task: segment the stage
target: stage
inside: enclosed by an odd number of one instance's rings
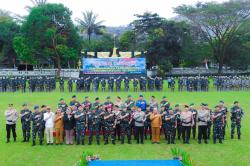
[[[182,166],[182,165],[179,160],[96,160],[98,161],[93,161],[89,163],[89,166]]]

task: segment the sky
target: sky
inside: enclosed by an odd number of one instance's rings
[[[183,4],[192,5],[196,4],[199,1],[206,2],[211,0],[48,0],[49,3],[62,3],[66,6],[73,12],[72,19],[81,18],[83,11],[90,10],[99,15],[99,20],[104,20],[104,25],[109,26],[123,26],[127,25],[135,19],[134,14],[141,14],[147,11],[149,12],[158,13],[162,17],[168,18],[172,18],[177,15],[173,12],[173,8]],[[32,6],[31,0],[0,0],[0,8],[20,15],[27,15],[28,13],[24,6]],[[212,0],[217,2],[223,2],[228,0]]]

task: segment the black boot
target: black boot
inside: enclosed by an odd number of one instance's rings
[[[104,145],[107,145],[108,143],[108,141],[105,141]]]
[[[40,145],[43,145],[43,141],[40,141]]]
[[[81,143],[82,143],[83,146],[85,144],[83,139]]]
[[[80,141],[78,139],[76,145],[79,145],[80,143]]]
[[[14,139],[14,142],[16,142],[16,136]]]
[[[9,143],[10,141],[10,139],[7,139],[6,143]]]
[[[238,139],[240,140],[240,135],[238,135]]]
[[[35,140],[34,142],[33,140],[32,146],[35,146],[36,144]]]
[[[112,144],[115,145],[115,140],[112,140]]]
[[[219,139],[219,143],[222,144],[222,139]]]
[[[234,137],[235,136],[231,135],[231,139],[234,139]]]
[[[100,141],[98,139],[97,141],[97,145],[100,145]]]
[[[26,142],[30,142],[29,138],[27,138]]]
[[[128,144],[131,144],[131,140],[128,140]]]
[[[198,140],[198,144],[201,144],[201,140]]]
[[[208,141],[207,140],[203,141],[206,143],[204,144],[208,144]]]
[[[124,140],[122,138],[121,143],[122,144],[124,144]]]
[[[190,142],[188,138],[186,142],[188,144],[190,144]]]
[[[216,144],[216,139],[213,139],[213,143]]]

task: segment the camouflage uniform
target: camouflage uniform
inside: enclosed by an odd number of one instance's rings
[[[214,112],[213,115],[214,116],[220,115],[218,117],[214,118],[213,119],[213,140],[215,144],[217,139],[218,139],[220,143],[222,143],[223,135],[223,116],[222,112]]]
[[[176,124],[177,120],[176,122],[176,117],[177,116],[173,115],[168,114],[170,115],[165,115],[164,121],[166,121],[166,124],[164,130],[165,128],[165,132],[167,136],[167,140],[168,144],[173,143],[171,144],[175,144],[175,136]],[[166,120],[167,119],[169,120]]]
[[[42,129],[43,131],[43,116],[42,112],[36,112],[32,113],[32,123],[33,121],[32,128],[32,135],[33,145],[35,145],[36,137],[37,133],[40,141],[40,144],[42,144],[43,140]]]
[[[84,145],[84,140],[86,125],[86,113],[85,113],[82,111],[77,110],[75,114],[76,131],[76,138],[77,144],[81,144],[80,143],[81,140],[83,145]],[[76,116],[81,116],[77,118],[76,117]]]
[[[240,107],[236,106],[235,105],[232,109],[231,107],[231,137],[233,140],[235,127],[237,127],[238,140],[239,138],[240,140],[241,133],[240,128],[241,130],[241,119],[244,114],[242,109]]]
[[[99,114],[100,116],[100,111],[95,111],[97,112],[90,112],[87,117],[88,117],[88,128],[90,133],[89,138],[89,145],[91,145],[92,144],[94,132],[96,132],[96,136],[97,144],[100,145],[100,119]]]
[[[129,110],[128,112],[126,108],[122,110],[121,111],[121,116],[125,118],[121,119],[120,123],[121,129],[121,143],[124,144],[125,135],[127,135],[128,143],[129,144],[131,144],[131,132],[129,123],[130,119],[130,115]]]
[[[32,112],[30,110],[26,109],[27,110],[21,110],[20,114],[24,114],[27,113],[26,115],[22,116],[21,121],[22,124],[23,138],[24,139],[23,142],[27,142],[25,141],[29,142],[30,137],[31,123]]]
[[[104,120],[104,136],[105,144],[108,144],[108,139],[110,135],[111,137],[112,143],[115,144],[115,135],[114,128],[113,128],[115,124],[115,119],[114,115],[108,118],[109,119]],[[106,116],[108,116],[112,114],[114,113],[112,113],[107,112],[103,115]]]

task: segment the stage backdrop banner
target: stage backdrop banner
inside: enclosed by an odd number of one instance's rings
[[[83,58],[83,62],[82,73],[85,74],[131,74],[146,74],[146,63],[145,58]]]

